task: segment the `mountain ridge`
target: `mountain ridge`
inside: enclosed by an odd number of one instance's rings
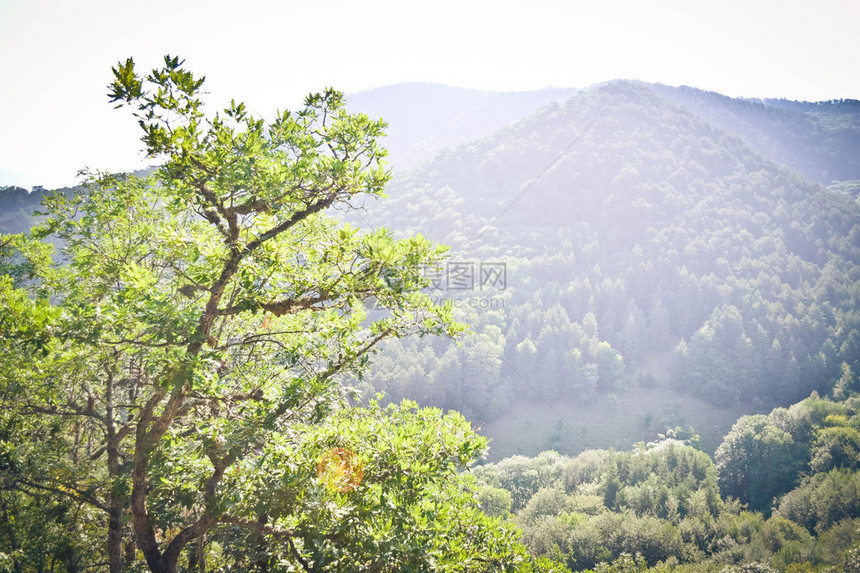
[[[851,99],[805,102],[768,98],[763,99],[735,98],[686,86],[672,87],[659,84],[647,84],[657,93],[683,106],[717,126],[741,137],[761,152],[783,165],[797,171],[809,179],[825,184],[837,181],[860,179],[860,160],[854,152],[860,145],[860,101]]]
[[[385,119],[389,123],[388,134],[384,142],[390,153],[390,163],[397,170],[413,167],[421,161],[431,159],[441,150],[487,134],[510,122],[530,114],[542,106],[553,101],[565,99],[577,91],[575,88],[546,88],[541,90],[501,92],[459,88],[434,83],[406,82],[346,95],[349,109]]]

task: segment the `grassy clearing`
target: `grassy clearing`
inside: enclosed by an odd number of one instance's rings
[[[702,449],[712,455],[726,434],[741,415],[757,413],[751,405],[718,408],[700,399],[663,388],[632,387],[616,397],[604,396],[588,403],[558,402],[552,404],[523,402],[511,406],[502,419],[483,424],[479,432],[491,439],[488,461],[493,462],[518,454],[532,456],[549,449],[568,455],[574,455],[586,449],[629,449],[635,442],[656,440],[659,434],[668,428],[691,425],[700,436]]]

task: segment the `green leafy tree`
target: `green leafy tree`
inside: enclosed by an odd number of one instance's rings
[[[810,465],[811,471],[815,473],[828,471],[834,468],[842,468],[857,469],[860,465],[860,432],[853,428],[845,426],[820,428],[812,445]]]
[[[381,196],[389,175],[380,162],[386,153],[376,143],[386,124],[345,110],[342,94],[333,90],[309,96],[299,112],[279,112],[270,123],[250,115],[243,104],[234,102],[215,116],[204,116],[200,95],[203,82],[169,55],[162,66],[141,78],[130,59],[114,68],[110,100],[134,110],[148,154],[163,163],[152,177],[92,175],[77,196],[54,195],[45,202],[45,221],[28,237],[3,238],[1,293],[6,311],[0,319],[3,511],[27,510],[19,498],[7,500],[6,491],[32,498],[37,493],[77,511],[87,507],[87,534],[103,543],[76,549],[84,562],[66,567],[106,567],[113,572],[137,567],[138,550],[150,571],[275,569],[331,571],[469,568],[473,570],[528,570],[527,560],[512,543],[513,533],[479,514],[469,488],[455,474],[487,446],[460,417],[417,411],[410,405],[389,410],[350,408],[344,374],[360,375],[379,341],[414,334],[457,334],[450,307],[436,306],[423,292],[422,266],[439,262],[444,250],[419,237],[395,241],[387,230],[362,233],[323,214],[327,209],[348,209],[355,198]],[[19,554],[41,549],[8,524],[4,530]],[[49,257],[43,239],[63,245],[56,262]],[[68,526],[65,531],[78,542],[85,536]]]
[[[715,460],[718,470],[720,487],[723,495],[737,498],[757,510],[767,511],[775,497],[789,490],[796,482],[800,465],[798,459],[794,440],[790,434],[775,425],[764,414],[740,417],[715,453]]]
[[[860,472],[842,468],[814,474],[804,479],[800,485],[781,498],[777,510],[783,516],[806,527],[810,532],[821,532],[831,527],[840,520],[860,514]]]

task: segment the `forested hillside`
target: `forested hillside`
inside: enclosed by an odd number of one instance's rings
[[[631,387],[662,387],[724,407],[742,403],[763,411],[802,399],[811,392],[829,393],[845,362],[855,373],[860,367],[860,207],[849,191],[813,183],[761,153],[754,145],[659,94],[667,90],[630,82],[614,82],[584,91],[484,138],[448,151],[392,182],[386,202],[367,205],[359,224],[375,225],[385,222],[404,233],[418,232],[453,246],[449,266],[436,270],[431,290],[441,298],[453,298],[476,333],[459,344],[392,342],[378,361],[369,382],[394,400],[404,396],[466,412],[478,421],[515,419],[522,401],[559,405],[612,399]],[[716,444],[729,426],[701,428],[682,410],[667,423],[690,423]],[[841,143],[820,139],[823,154],[847,153]],[[764,113],[751,103],[752,117],[782,116],[784,103]],[[457,284],[452,274],[465,272],[472,282]],[[548,447],[547,436],[536,436],[534,447]],[[502,263],[505,271],[504,284],[495,279]],[[831,105],[853,111],[852,102]],[[857,116],[848,114],[844,123],[854,125]],[[651,432],[666,429],[644,424]]]
[[[31,190],[18,187],[0,187],[0,232],[13,233],[20,233],[29,229],[33,225],[32,215],[40,206],[45,195],[54,192],[38,188]]]
[[[677,103],[719,128],[739,136],[761,153],[811,180],[826,184],[836,181],[860,180],[860,157],[856,152],[860,144],[860,100],[841,100],[818,102],[800,102],[774,99],[756,100],[729,98],[725,96],[688,87],[671,87],[660,85],[649,85],[650,89],[670,101]]]

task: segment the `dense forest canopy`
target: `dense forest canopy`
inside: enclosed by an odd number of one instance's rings
[[[855,571],[860,563],[860,418],[858,395],[842,402],[813,398],[761,415],[740,418],[717,451],[716,461],[687,442],[668,437],[655,442],[638,444],[631,451],[587,450],[572,458],[550,451],[531,458],[516,456],[475,469],[484,510],[493,515],[510,515],[525,533],[525,541],[531,550],[573,570],[646,571],[650,566],[656,571]],[[597,566],[614,560],[616,569]]]

